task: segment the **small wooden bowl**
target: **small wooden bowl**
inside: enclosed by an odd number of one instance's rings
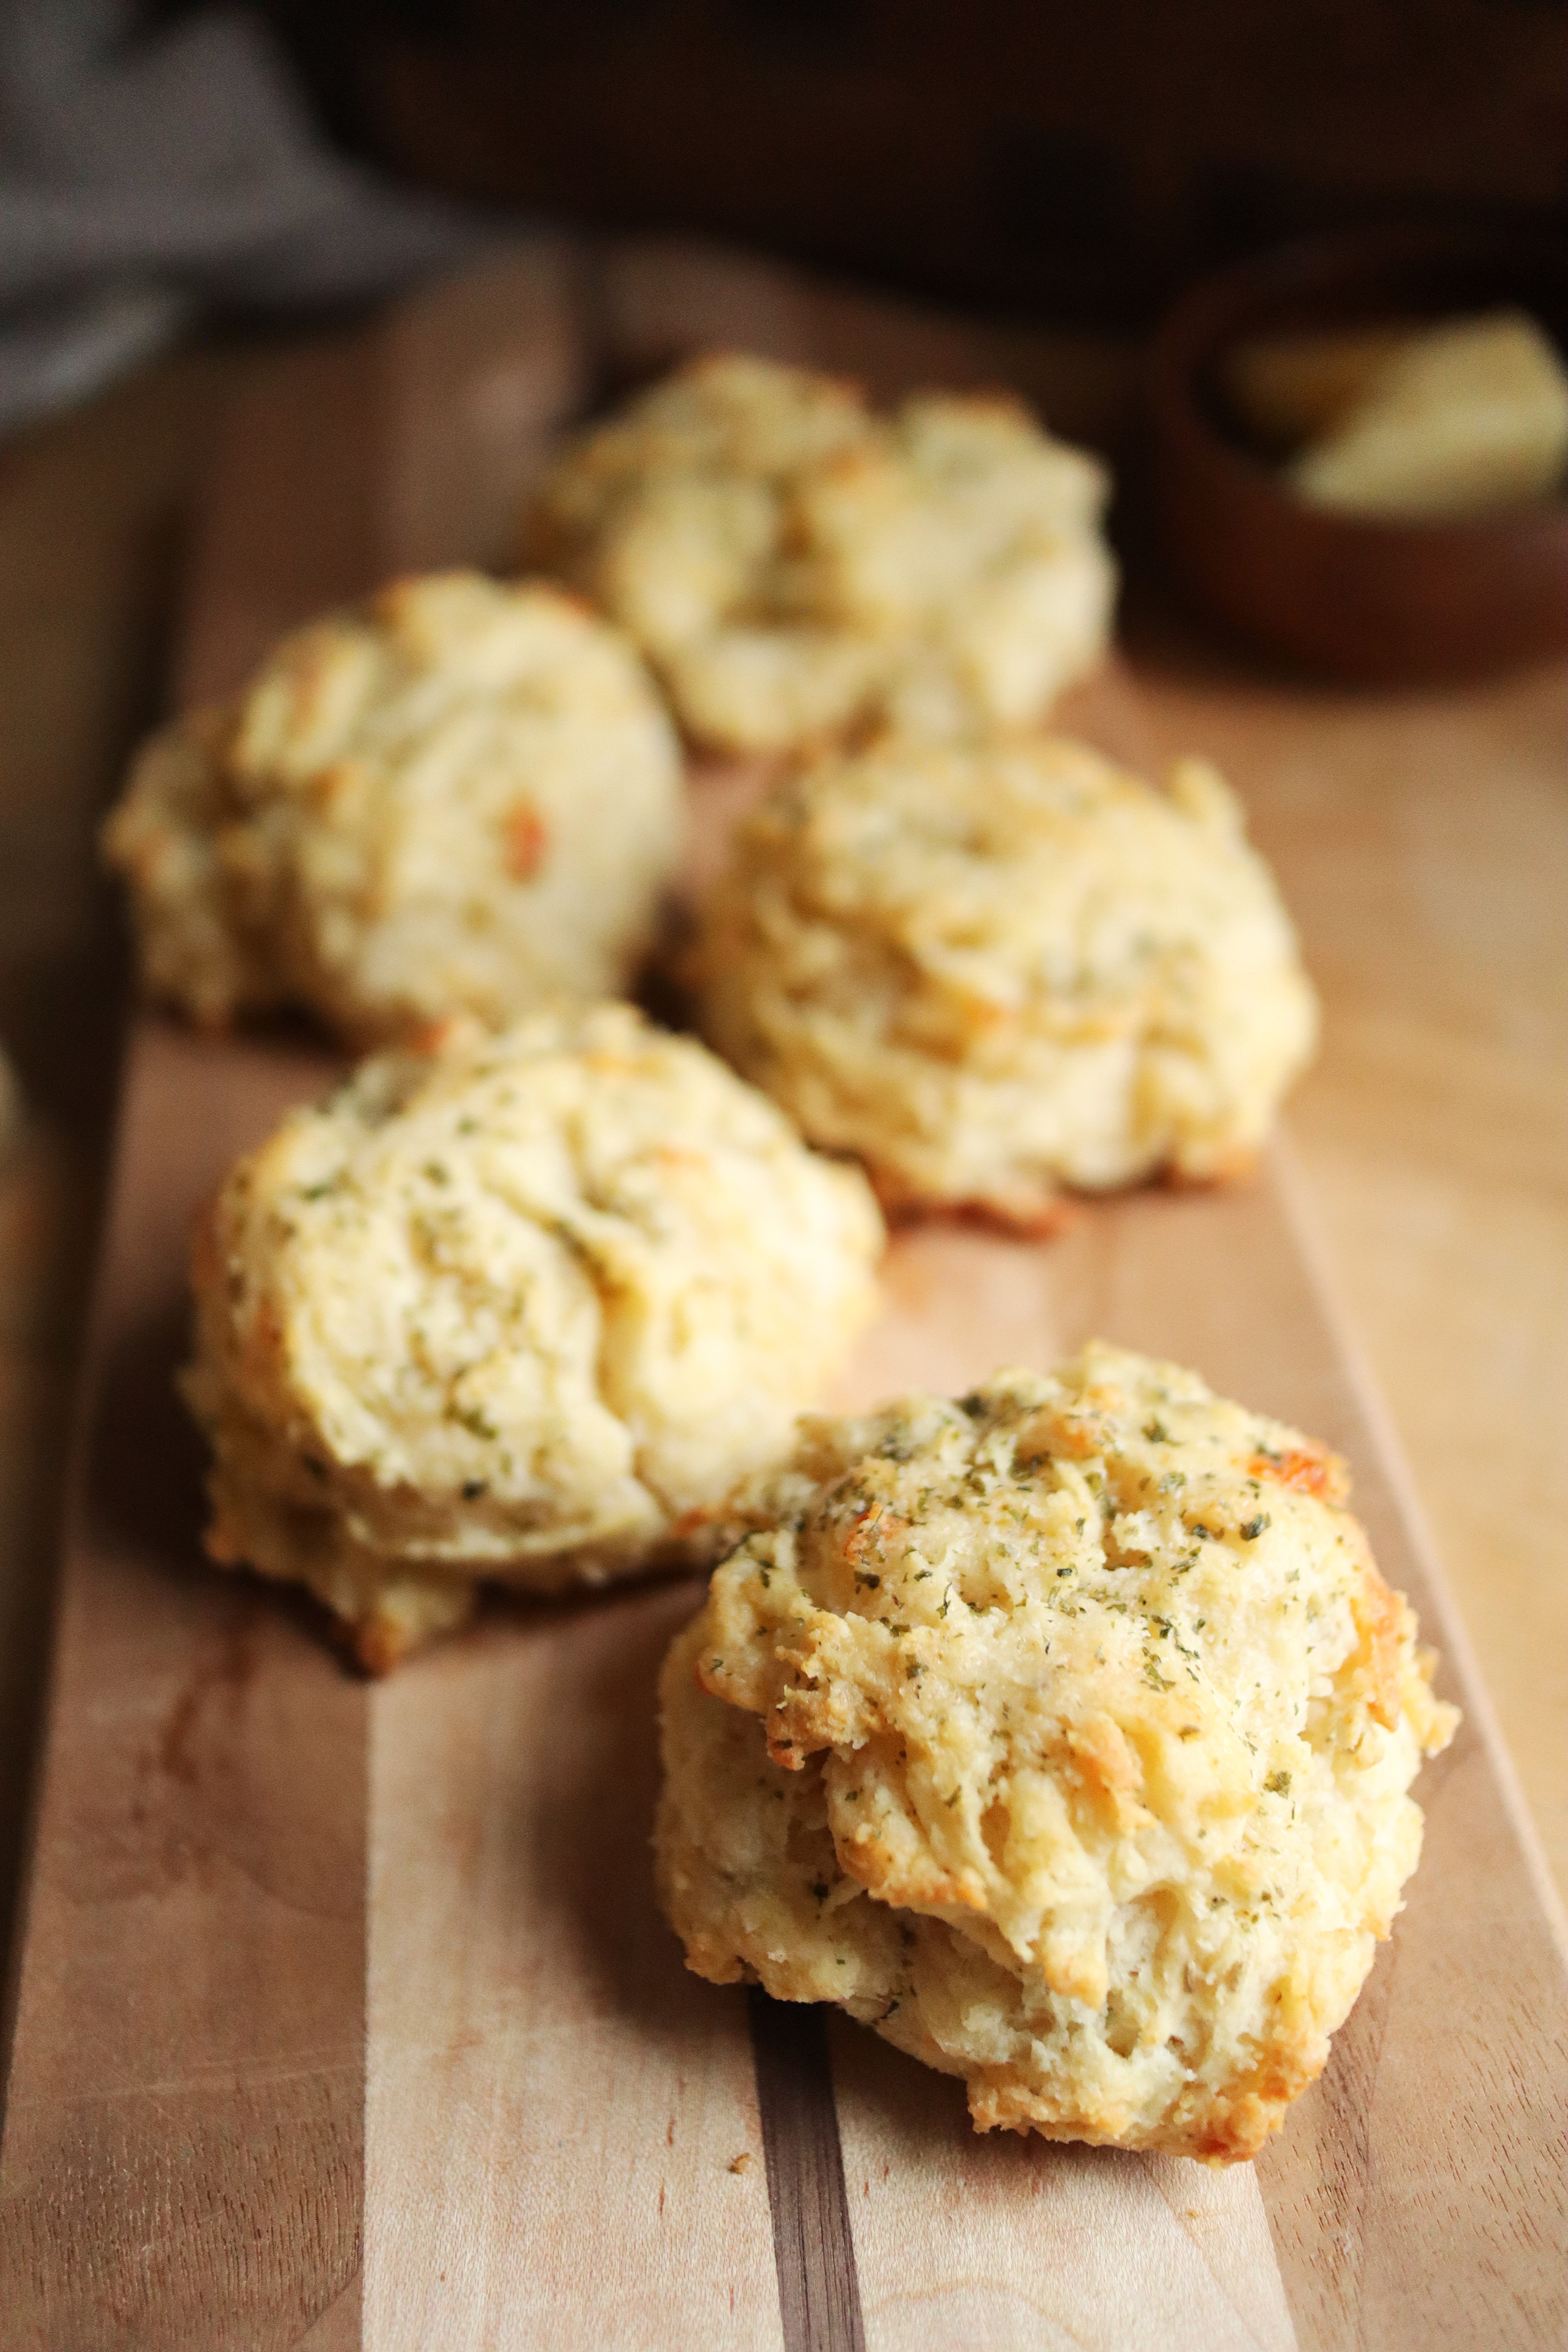
[[[1300,500],[1228,420],[1215,373],[1221,352],[1258,331],[1351,325],[1390,317],[1450,316],[1509,304],[1529,309],[1563,345],[1567,278],[1563,247],[1542,241],[1444,237],[1394,231],[1301,245],[1206,279],[1176,303],[1155,340],[1148,380],[1152,499],[1163,552],[1176,581],[1253,642],[1342,677],[1382,683],[1428,681],[1525,663],[1568,648],[1568,507],[1560,502],[1477,520],[1425,523],[1359,519],[1315,509]]]

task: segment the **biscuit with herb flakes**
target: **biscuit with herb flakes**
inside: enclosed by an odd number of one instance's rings
[[[1022,404],[1004,396],[915,395],[889,415],[873,414],[857,385],[745,355],[711,355],[685,367],[570,448],[548,481],[529,525],[528,554],[579,586],[631,634],[659,673],[683,727],[696,741],[729,752],[774,752],[877,722],[926,733],[1034,722],[1063,687],[1099,660],[1108,638],[1116,573],[1100,528],[1110,485],[1098,462],[1048,436]]]
[[[753,1529],[715,1572],[705,1608],[672,1646],[661,1680],[664,1783],[657,1834],[660,1896],[695,1971],[713,1981],[756,1980],[777,1999],[832,2001],[925,2063],[963,2078],[974,2124],[1228,2162],[1253,2155],[1318,2072],[1391,1924],[1420,1849],[1421,1816],[1407,1792],[1422,1758],[1446,1746],[1458,1717],[1435,1696],[1411,1610],[1380,1579],[1335,1459],[1300,1434],[1221,1399],[1180,1368],[1098,1344],[1049,1376],[1004,1371],[958,1402],[916,1397],[859,1418],[807,1421],[792,1464],[748,1486],[731,1507]]]
[[[356,1043],[402,1039],[428,1021],[467,1012],[497,1024],[559,994],[595,997],[625,986],[648,945],[679,847],[682,790],[678,743],[651,682],[626,640],[556,588],[451,572],[396,582],[358,612],[330,616],[283,640],[237,698],[177,719],[146,744],[105,831],[106,855],[132,883],[143,984],[207,1025],[274,1004],[303,1005]]]
[[[737,1477],[787,1453],[797,1411],[816,1399],[874,1306],[882,1225],[863,1178],[809,1152],[777,1109],[694,1043],[657,1031],[628,1006],[606,1005],[537,1014],[498,1037],[461,1029],[430,1053],[374,1058],[327,1104],[297,1112],[231,1171],[198,1231],[193,1257],[198,1337],[185,1391],[213,1444],[207,1549],[216,1560],[303,1583],[342,1620],[363,1662],[377,1668],[468,1612],[483,1579],[540,1591],[622,1575],[701,1532]]]
[[[860,1155],[890,1207],[972,1206],[1024,1227],[1049,1224],[1062,1189],[1105,1190],[1164,1171],[1194,1181],[1237,1173],[1251,1162],[1284,1088],[1309,1057],[1316,1005],[1269,871],[1247,841],[1237,803],[1218,774],[1197,760],[1179,763],[1163,794],[1080,744],[1042,737],[947,747],[891,742],[814,761],[781,781],[741,824],[730,866],[706,899],[689,963],[704,1033],[737,1068],[780,1100],[816,1144]]]

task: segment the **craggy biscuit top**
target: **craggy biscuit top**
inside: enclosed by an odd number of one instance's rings
[[[795,1412],[814,1398],[874,1306],[881,1224],[862,1178],[806,1151],[779,1112],[695,1044],[655,1030],[626,1006],[540,1013],[497,1037],[464,1029],[432,1054],[373,1059],[322,1108],[297,1112],[231,1172],[197,1238],[198,1349],[189,1392],[216,1444],[212,1547],[219,1556],[309,1580],[347,1618],[369,1615],[387,1575],[497,1576],[542,1586],[631,1566],[685,1516],[705,1514],[742,1474],[786,1449]]]
[[[859,1419],[807,1423],[794,1463],[738,1499],[762,1523],[716,1571],[708,1602],[667,1669],[661,1883],[693,1968],[720,1980],[748,1973],[784,1998],[836,2000],[930,2063],[966,2076],[975,2122],[1225,2158],[1251,2154],[1323,2062],[1417,1857],[1421,1816],[1405,1793],[1422,1756],[1445,1745],[1458,1717],[1434,1699],[1409,1607],[1379,1579],[1333,1458],[1293,1431],[1215,1397],[1193,1373],[1099,1345],[1052,1376],[1004,1372],[958,1403],[916,1398]]]
[[[331,615],[284,639],[237,698],[173,721],[146,745],[104,835],[108,856],[133,884],[145,983],[209,1023],[252,1006],[302,1002],[354,1039],[394,1037],[457,1011],[500,1022],[555,993],[598,994],[623,984],[647,942],[679,845],[681,788],[678,745],[651,683],[629,644],[557,588],[454,572],[395,582],[358,612]]]
[[[1006,396],[918,395],[887,416],[873,415],[857,386],[754,358],[724,354],[694,362],[577,443],[554,469],[531,523],[530,556],[563,572],[627,629],[660,670],[683,724],[697,740],[731,751],[771,751],[836,734],[873,719],[938,734],[983,721],[1027,723],[1104,649],[1115,574],[1098,528],[1110,485],[1096,461],[1047,436],[1026,409]]]
[[[1283,1087],[1308,1056],[1316,1007],[1269,873],[1246,839],[1237,803],[1215,771],[1195,761],[1180,762],[1164,794],[1080,744],[1041,737],[938,746],[885,740],[857,754],[824,756],[781,781],[741,826],[731,866],[709,897],[692,961],[705,1032],[733,1064],[783,1102],[816,1142],[863,1154],[889,1199],[977,1202],[1026,1223],[1047,1208],[1059,1185],[1104,1188],[1168,1167],[1193,1179],[1225,1173],[1255,1151]]]

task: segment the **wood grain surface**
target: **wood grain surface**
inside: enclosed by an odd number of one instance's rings
[[[110,2347],[633,2346],[1135,2347],[1544,2346],[1563,2328],[1563,1972],[1537,1866],[1459,1631],[1412,1521],[1380,1416],[1347,1342],[1289,1152],[1236,1192],[1141,1194],[1085,1209],[1059,1242],[1029,1245],[939,1223],[900,1235],[889,1263],[889,1306],[844,1383],[847,1401],[924,1383],[955,1388],[1005,1360],[1044,1362],[1092,1331],[1194,1362],[1221,1390],[1315,1431],[1346,1453],[1380,1562],[1448,1652],[1441,1686],[1467,1706],[1465,1729],[1420,1782],[1428,1848],[1404,1913],[1325,2074],[1258,2164],[1230,2171],[970,2133],[958,2089],[839,2022],[803,2021],[690,1979],[651,1904],[652,1678],[692,1589],[647,1587],[550,1610],[497,1601],[473,1628],[372,1689],[344,1676],[303,1608],[196,1564],[197,1455],[168,1392],[180,1340],[184,1220],[226,1159],[331,1066],[279,1040],[204,1045],[149,1020],[135,1034],[76,1476],[0,2174],[0,2248],[8,2352],[110,2352]],[[640,279],[640,341],[616,332],[627,289],[609,279],[588,306],[557,250],[426,300],[386,336],[283,362],[237,409],[219,459],[194,578],[184,691],[228,685],[279,628],[405,562],[493,552],[552,418],[658,345],[657,280]],[[1074,722],[1120,751],[1190,742],[1197,697],[1168,661],[1135,658],[1077,701]],[[665,341],[762,341],[760,276],[702,284],[692,265]],[[814,315],[793,279],[776,301],[776,348],[826,357],[849,339],[843,297]],[[719,779],[699,793],[711,832],[735,794]],[[878,314],[877,368],[897,380],[896,339]]]
[[[188,1218],[232,1156],[263,1136],[283,1106],[321,1079],[319,1058],[203,1045],[149,1023],[133,1042],[67,1548],[44,1781],[0,2166],[5,2345],[77,2352],[237,2343],[336,2351],[360,2340],[358,2280],[363,2169],[366,1867],[365,1689],[342,1674],[303,1612],[201,1569],[197,1549],[200,1457],[172,1387],[184,1341],[184,1270]]]

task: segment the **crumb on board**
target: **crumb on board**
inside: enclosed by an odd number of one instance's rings
[[[745,2174],[752,2167],[752,2158],[750,2151],[742,2151],[731,2159],[727,2168],[729,2172],[735,2175]]]

